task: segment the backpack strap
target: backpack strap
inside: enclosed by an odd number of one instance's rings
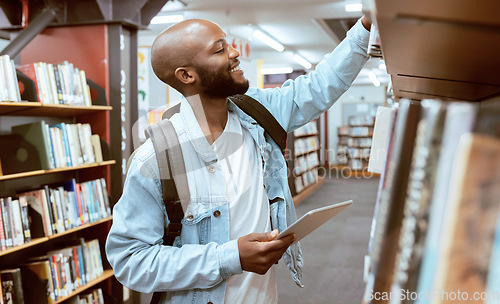
[[[244,94],[239,95],[235,95],[228,98],[234,103],[243,111],[257,121],[257,122],[268,134],[276,143],[280,148],[282,153],[284,154],[286,148],[287,140],[287,133],[271,113],[259,102],[253,98]]]
[[[165,230],[163,239],[165,245],[173,245],[175,238],[181,234],[182,226],[181,221],[184,216],[184,212],[189,202],[189,191],[185,167],[182,153],[178,138],[174,128],[170,120],[165,119],[150,127],[148,131],[154,146],[160,176],[163,200],[169,221],[169,225]]]

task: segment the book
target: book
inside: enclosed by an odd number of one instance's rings
[[[52,235],[52,226],[51,219],[47,203],[47,199],[44,188],[43,189],[35,190],[18,194],[19,198],[24,197],[28,205],[28,214],[31,221],[30,228],[32,238],[39,238]]]
[[[18,200],[19,200],[21,216],[21,220],[23,231],[24,243],[27,243],[31,241],[31,232],[29,220],[28,215],[28,205],[27,201],[25,197],[19,197]]]
[[[4,101],[10,101],[17,102],[21,101],[20,96],[17,78],[17,73],[16,75],[13,59],[12,61],[8,55],[1,55],[0,59],[3,63],[3,73],[5,76],[7,91],[6,95],[8,99]]]
[[[394,129],[393,142],[391,148],[391,156],[388,160],[387,175],[385,178],[386,187],[381,190],[379,207],[370,257],[371,265],[366,287],[365,302],[372,303],[369,296],[370,291],[377,292],[385,292],[389,293],[392,285],[393,277],[393,272],[397,251],[404,205],[406,194],[407,183],[409,175],[418,121],[419,121],[421,107],[419,102],[403,99],[400,103]]]
[[[41,169],[51,169],[55,168],[53,161],[52,154],[52,149],[50,143],[50,139],[47,134],[45,121],[41,120],[36,122],[20,125],[12,126],[11,129],[12,134],[16,134],[21,135],[24,139],[35,147],[37,151],[40,158],[41,165]]]
[[[500,139],[471,133],[462,135],[457,146],[456,155],[452,168],[450,184],[450,190],[446,207],[446,216],[442,218],[441,241],[441,247],[437,254],[436,272],[433,290],[441,290],[448,292],[459,290],[468,294],[487,292],[487,279],[500,205]],[[453,303],[457,302],[438,297],[432,303]]]
[[[0,214],[0,250],[3,251],[7,249],[6,245],[6,241],[4,229],[3,218],[1,211]],[[0,206],[2,202],[0,200]]]
[[[424,250],[428,221],[429,209],[433,192],[441,147],[446,109],[446,104],[435,100],[423,100],[422,105],[422,117],[418,124],[412,161],[404,209],[404,216],[399,241],[399,245],[391,291],[393,295],[399,294],[401,290],[412,292],[416,291],[423,250]],[[402,297],[394,297],[390,304],[403,303]]]
[[[492,248],[489,270],[487,282],[487,294],[500,295],[500,214],[499,212],[497,221],[495,235]],[[497,297],[496,299],[494,298],[487,299],[486,304],[500,304],[500,298]]]
[[[30,291],[25,294],[27,304],[28,303],[45,303],[50,304],[57,300],[56,299],[52,276],[52,272],[50,268],[50,263],[47,257],[45,256],[40,261],[30,262],[24,265],[21,270],[23,283],[24,286],[30,286]]]
[[[95,134],[94,133],[91,137],[91,141],[93,150],[95,157],[95,162],[103,162],[103,158],[102,153],[101,144],[99,135]]]
[[[386,149],[392,127],[394,121],[394,117],[395,109],[387,107],[378,107],[375,122],[371,144],[368,167],[367,171],[380,174],[384,170],[387,153]]]
[[[13,245],[15,246],[19,246],[23,244],[24,244],[24,240],[23,229],[21,218],[21,213],[19,200],[13,199],[11,199],[10,202],[11,217],[13,230]]]
[[[435,184],[429,214],[429,222],[428,229],[420,272],[417,287],[418,292],[432,292],[434,284],[435,273],[437,265],[437,258],[441,245],[441,231],[443,220],[446,214],[449,191],[450,191],[449,185],[453,166],[453,161],[459,140],[462,135],[469,132],[473,129],[477,116],[478,106],[474,104],[457,102],[448,104],[444,126],[441,152],[439,158]],[[416,303],[429,303],[430,299],[422,299]]]
[[[71,155],[70,145],[66,128],[66,124],[64,123],[60,123],[50,126],[50,128],[57,128],[60,130],[61,138],[62,149],[63,149],[65,157],[66,166],[70,167],[73,166],[73,161]]]
[[[12,199],[9,197],[5,198],[0,198],[1,208],[4,228],[5,236],[5,240],[6,248],[11,248],[14,244],[13,229],[11,217],[10,200]]]
[[[4,303],[20,304],[24,304],[24,294],[23,290],[21,272],[19,268],[9,269],[0,270],[0,276],[1,280],[3,297]]]

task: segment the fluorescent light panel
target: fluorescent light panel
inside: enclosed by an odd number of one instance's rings
[[[293,71],[292,67],[277,67],[273,68],[262,68],[261,70],[261,74],[265,75],[278,74],[289,74],[293,72]]]
[[[360,3],[348,3],[350,4],[345,4],[345,11],[348,12],[361,12],[362,10],[362,4]]]
[[[256,29],[253,34],[254,37],[258,39],[262,42],[279,52],[281,52],[284,50],[284,46],[280,43],[278,42],[274,39],[269,36],[258,29]]]
[[[379,87],[380,86],[380,82],[377,78],[374,72],[375,71],[370,70],[368,73],[368,76],[369,78],[376,87]]]
[[[183,21],[184,19],[183,15],[164,15],[162,16],[156,16],[151,20],[150,24],[164,24],[177,23]]]
[[[295,54],[293,58],[294,60],[305,68],[307,69],[311,69],[312,68],[312,64],[308,61],[299,55],[297,54]]]

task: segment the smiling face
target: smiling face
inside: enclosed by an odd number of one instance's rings
[[[193,60],[193,64],[199,79],[201,92],[202,93],[212,97],[216,97],[225,98],[232,95],[241,94],[245,93],[248,89],[249,83],[240,67],[239,53],[226,42],[226,34],[215,24],[209,22],[200,35],[200,50]]]
[[[210,97],[225,98],[232,95],[245,93],[249,87],[249,83],[239,65],[239,53],[226,42],[226,35],[218,25],[206,20],[194,19],[181,22],[171,27],[158,36],[152,46],[152,66],[155,73],[161,80],[177,89],[186,96],[200,94]]]

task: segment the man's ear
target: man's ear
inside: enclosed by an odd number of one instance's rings
[[[195,82],[195,77],[194,72],[192,69],[185,67],[180,67],[176,69],[174,73],[176,78],[182,83],[185,84],[191,84]]]

